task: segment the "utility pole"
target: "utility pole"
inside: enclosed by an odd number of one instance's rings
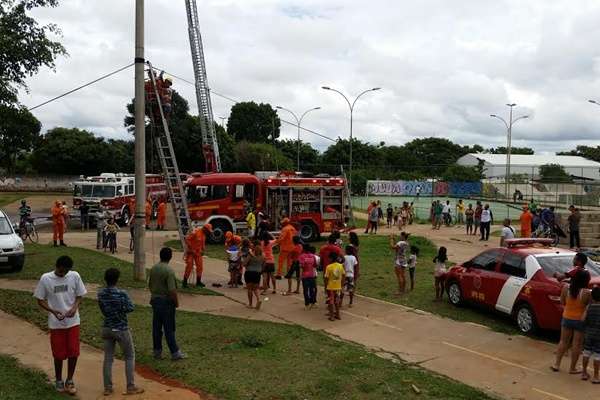
[[[145,229],[145,213],[146,191],[145,172],[146,174],[145,139],[145,112],[144,71],[145,66],[144,53],[144,0],[136,0],[135,23],[135,112],[135,200],[134,253],[134,279],[141,281],[145,280],[145,249],[144,245]]]
[[[297,127],[297,164],[296,171],[300,173],[300,157],[301,143],[300,136],[301,124],[303,119],[309,112],[321,109],[321,107],[315,107],[308,110],[303,113],[299,119],[296,114],[292,111],[286,108],[280,106],[276,106],[276,109],[280,109],[288,112],[295,118]]]

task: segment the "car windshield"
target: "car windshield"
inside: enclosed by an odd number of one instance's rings
[[[13,232],[10,221],[5,217],[4,216],[0,216],[0,235],[8,235],[13,233]]]
[[[563,274],[573,268],[573,255],[555,255],[551,256],[544,256],[536,257],[536,259],[547,276],[552,277],[556,272]],[[589,271],[591,276],[600,276],[600,266],[592,261],[588,261],[585,267]]]
[[[110,185],[94,184],[78,184],[74,186],[74,196],[79,197],[89,197],[106,198],[110,198],[115,197],[115,186]]]

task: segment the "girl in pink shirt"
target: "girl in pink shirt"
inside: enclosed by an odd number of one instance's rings
[[[317,274],[317,263],[315,253],[316,249],[312,246],[308,244],[304,244],[302,253],[299,255],[298,260],[301,271],[301,275],[303,291],[305,303],[305,309],[311,309],[316,305],[317,299],[316,300],[317,292],[316,280]]]
[[[261,288],[262,290],[261,294],[265,295],[270,287],[271,282],[272,284],[272,294],[276,294],[276,281],[274,276],[275,268],[273,251],[273,247],[275,243],[275,240],[271,234],[267,231],[263,231],[260,238],[260,244],[263,254],[264,259],[263,278],[263,284]]]

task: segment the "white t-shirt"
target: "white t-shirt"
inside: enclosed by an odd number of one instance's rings
[[[410,258],[409,256],[408,267],[412,269],[416,267],[417,261],[417,257],[415,254],[411,254]]]
[[[406,267],[407,265],[407,258],[406,258],[409,247],[409,244],[405,241],[398,241],[396,244],[396,258],[395,262],[397,267]]]
[[[502,229],[501,233],[501,237],[506,240],[507,239],[512,239],[515,237],[514,232],[514,228],[512,227],[508,227],[504,226]]]
[[[450,212],[450,205],[446,204],[444,204],[443,207],[443,209],[442,213],[446,214]]]
[[[483,209],[482,211],[481,218],[481,222],[490,222],[491,220],[491,211],[489,210]]]
[[[76,297],[80,297],[85,295],[87,291],[78,272],[74,271],[70,271],[63,277],[59,277],[52,271],[42,275],[34,292],[33,296],[38,299],[47,301],[50,308],[64,314],[72,308],[76,301]],[[49,329],[66,329],[80,324],[79,311],[71,318],[65,318],[61,321],[56,318],[53,314],[48,313],[48,325]]]
[[[344,258],[344,264],[345,274],[347,278],[353,278],[354,276],[355,267],[358,263],[358,262],[355,256],[351,255],[345,255]]]

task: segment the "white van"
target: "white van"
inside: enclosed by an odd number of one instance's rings
[[[25,253],[23,241],[15,231],[12,224],[7,215],[3,210],[0,210],[0,269],[8,269],[15,272],[21,271],[23,267],[25,259]]]

